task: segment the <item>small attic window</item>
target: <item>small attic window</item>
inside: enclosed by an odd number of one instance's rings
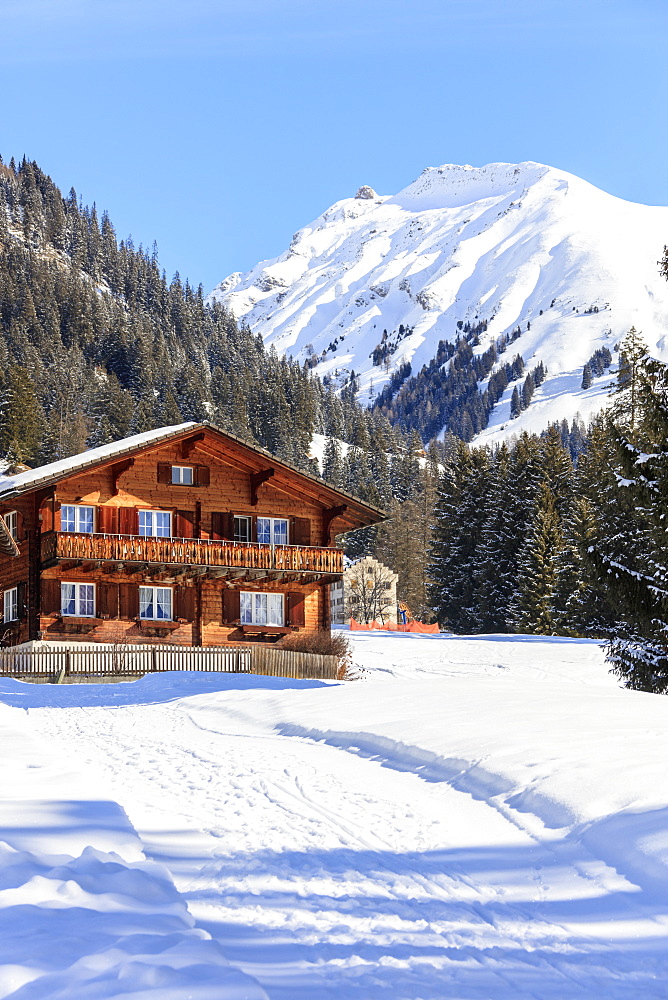
[[[194,472],[193,467],[187,466],[171,466],[171,480],[172,484],[193,485],[194,481]]]
[[[181,465],[173,465],[169,463],[158,463],[157,472],[157,481],[162,484],[169,485],[181,485],[201,487],[209,486],[210,475],[208,466],[198,465],[189,466]]]

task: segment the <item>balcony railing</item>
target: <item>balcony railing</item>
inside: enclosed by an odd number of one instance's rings
[[[337,574],[343,573],[343,552],[335,548],[193,539],[83,533],[47,532],[42,535],[42,563],[49,566],[59,560],[133,562],[249,569],[260,569],[291,572]]]

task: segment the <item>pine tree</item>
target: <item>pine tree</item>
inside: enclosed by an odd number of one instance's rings
[[[518,566],[517,588],[511,604],[510,620],[516,631],[550,635],[559,632],[558,617],[555,612],[558,578],[558,564],[564,545],[562,529],[553,494],[548,484],[542,482],[532,512],[523,549],[520,554]]]
[[[33,382],[25,369],[16,365],[9,373],[0,416],[0,450],[6,456],[10,463],[24,463],[38,453],[45,425],[44,413],[36,396]]]
[[[613,400],[611,410],[615,419],[629,424],[631,428],[635,427],[640,414],[640,402],[642,371],[642,366],[648,355],[647,348],[641,334],[632,326],[629,332],[620,345],[619,354],[619,365],[615,384],[612,389]]]
[[[609,466],[597,498],[597,535],[589,551],[590,564],[611,605],[616,609],[618,619],[608,646],[608,656],[614,671],[629,688],[665,693],[668,689],[668,526],[666,515],[668,504],[668,367],[655,360],[636,354],[632,371],[626,375],[621,406],[618,397],[608,424]]]
[[[470,449],[462,443],[442,477],[434,511],[435,524],[431,546],[430,576],[432,581],[430,592],[433,610],[439,622],[459,632],[473,632],[479,630],[475,577],[476,551],[481,539],[489,485],[488,465],[489,457],[486,449]]]
[[[345,479],[340,443],[335,437],[329,437],[326,442],[323,454],[323,458],[322,477],[336,487],[343,488]]]

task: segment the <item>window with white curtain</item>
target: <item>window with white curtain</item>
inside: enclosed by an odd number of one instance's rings
[[[16,542],[18,535],[17,511],[10,511],[4,515],[4,520],[10,535]]]
[[[3,620],[5,623],[18,620],[18,588],[15,587],[4,591],[3,600]]]
[[[169,511],[147,510],[141,510],[138,512],[139,524],[139,536],[171,537],[171,515]]]
[[[61,582],[61,612],[63,616],[95,617],[95,584]]]
[[[172,621],[172,589],[163,587],[153,587],[139,586],[139,611],[140,619]]]
[[[283,595],[274,593],[240,592],[240,619],[243,624],[258,624],[282,626],[284,622],[284,612]]]
[[[288,523],[287,519],[282,519],[263,517],[257,517],[257,541],[263,543],[284,544],[288,544]]]
[[[94,508],[90,506],[63,505],[61,508],[61,530],[65,532],[88,533],[94,532]]]

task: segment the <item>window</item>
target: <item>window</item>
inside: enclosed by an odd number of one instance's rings
[[[16,541],[18,536],[17,511],[11,511],[4,514],[4,520],[10,535]]]
[[[139,595],[140,619],[147,620],[172,620],[172,588],[158,587],[151,587],[139,586]]]
[[[147,510],[139,510],[139,536],[171,537],[171,512]]]
[[[95,584],[73,583],[62,582],[61,587],[61,612],[63,616],[95,617]]]
[[[250,517],[242,516],[234,516],[233,537],[234,541],[243,542],[251,542],[251,521]]]
[[[194,480],[193,467],[175,466],[171,466],[171,484],[193,485]]]
[[[91,506],[83,506],[63,505],[61,509],[61,530],[65,532],[90,533],[94,532],[94,508]]]
[[[7,622],[18,620],[18,588],[15,587],[4,591],[3,610],[3,622]]]
[[[284,623],[283,594],[240,592],[240,619],[243,624],[257,624],[282,626]]]
[[[288,544],[288,523],[287,519],[280,519],[261,517],[257,517],[257,536],[258,542],[280,544]]]

